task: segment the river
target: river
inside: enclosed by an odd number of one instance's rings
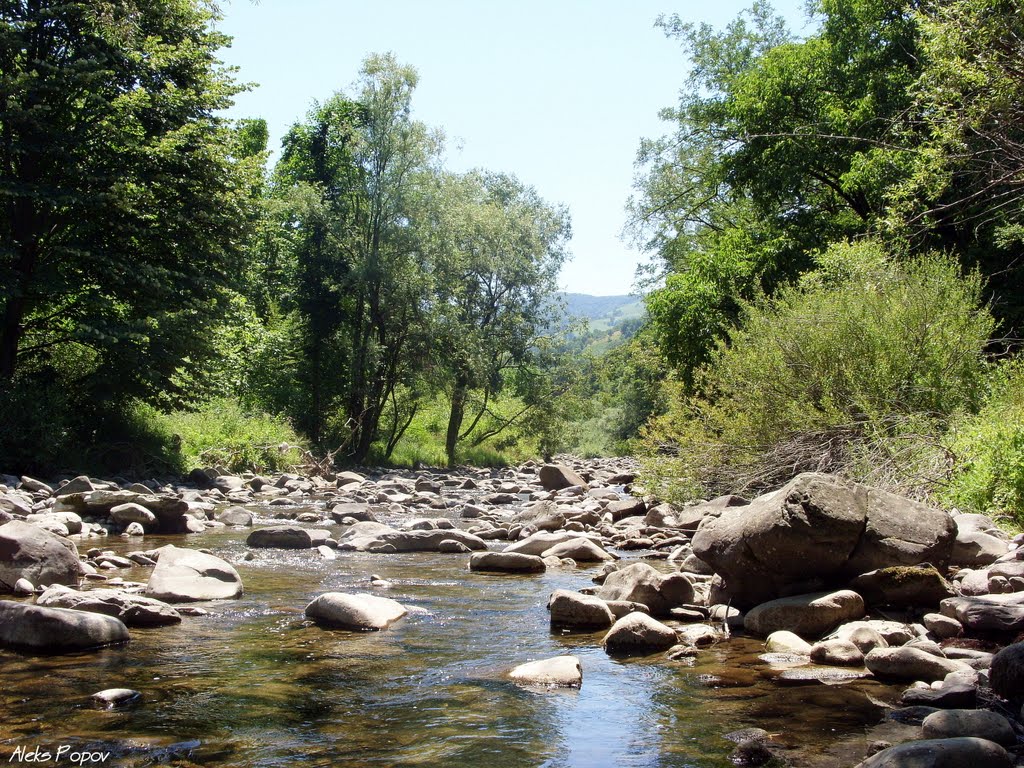
[[[867,679],[839,685],[779,683],[771,667],[757,657],[764,649],[757,639],[737,637],[700,653],[695,661],[669,661],[661,655],[626,659],[610,658],[601,648],[602,632],[569,634],[550,631],[545,605],[552,590],[589,586],[594,569],[549,569],[545,574],[522,576],[469,573],[466,555],[340,553],[337,560],[323,560],[317,551],[255,550],[255,560],[245,561],[245,530],[215,529],[198,535],[145,537],[144,550],[167,544],[207,549],[235,564],[246,587],[241,599],[200,604],[209,615],[186,617],[180,626],[133,630],[129,645],[81,655],[43,657],[0,651],[0,762],[8,762],[17,748],[55,751],[59,745],[110,754],[104,766],[442,766],[606,766],[724,768],[733,745],[723,734],[754,726],[767,729],[793,766],[853,765],[863,757],[869,744],[898,726],[884,723],[884,703],[894,701],[900,689]],[[304,620],[303,608],[317,593],[332,591],[375,591],[414,608],[411,614],[384,632],[363,634],[322,629]],[[580,690],[541,690],[518,687],[504,677],[510,668],[525,661],[569,653],[581,658],[584,680]],[[101,711],[90,706],[90,694],[117,686],[141,691],[142,704],[126,711]],[[122,553],[139,549],[139,542],[112,536],[103,546]],[[118,573],[127,581],[146,582],[149,570],[139,567]],[[390,590],[369,587],[371,573],[392,582]]]

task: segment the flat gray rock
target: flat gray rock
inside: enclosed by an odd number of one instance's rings
[[[43,607],[10,601],[0,601],[0,645],[14,649],[38,651],[49,653],[67,653],[91,649],[127,642],[129,638],[128,627],[115,617],[82,611]]]
[[[171,606],[159,600],[114,589],[98,589],[82,591],[71,590],[60,586],[53,586],[37,598],[36,604],[45,607],[64,608],[103,614],[118,618],[130,627],[162,626],[181,622],[181,615]]]

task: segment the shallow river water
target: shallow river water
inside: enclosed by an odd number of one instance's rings
[[[323,561],[316,551],[255,550],[255,561],[243,562],[245,531],[222,530],[184,537],[145,537],[145,550],[168,543],[208,549],[235,564],[246,587],[241,599],[200,604],[210,613],[166,628],[132,629],[128,646],[74,656],[42,657],[0,651],[0,764],[10,764],[17,748],[55,751],[59,745],[111,753],[104,766],[442,766],[662,766],[725,767],[733,745],[722,734],[753,726],[766,728],[793,766],[854,765],[872,740],[887,737],[883,703],[893,701],[899,690],[869,680],[836,685],[782,685],[759,658],[762,642],[740,636],[700,653],[695,664],[652,657],[612,659],[600,648],[602,633],[564,634],[549,630],[545,601],[554,588],[578,589],[591,584],[592,569],[554,570],[532,576],[484,575],[466,571],[466,555],[340,553],[336,561]],[[317,593],[334,590],[377,592],[418,609],[385,632],[363,634],[321,629],[304,620],[303,608]],[[503,675],[517,663],[567,653],[580,657],[585,677],[581,690],[534,690],[513,685]],[[141,691],[143,704],[121,713],[91,708],[90,694],[114,686]],[[140,547],[113,536],[101,546],[123,552]],[[371,589],[366,581],[374,573],[394,583],[390,590]],[[127,580],[146,581],[149,570],[137,567],[120,574]]]

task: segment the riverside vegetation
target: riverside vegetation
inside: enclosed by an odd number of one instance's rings
[[[465,575],[442,563],[432,573],[478,599],[476,568],[533,572],[508,590],[525,612],[534,578],[552,590],[551,611],[615,620],[626,643],[681,645],[649,666],[658,675],[747,640],[719,643],[724,625],[756,635],[775,623],[802,638],[775,637],[766,660],[749,653],[739,668],[771,671],[771,687],[824,682],[867,723],[879,720],[875,682],[901,676],[927,685],[901,695],[916,706],[957,706],[911,735],[958,738],[945,749],[978,764],[1007,765],[1016,746],[1018,593],[1014,532],[1024,521],[1024,372],[1018,359],[1024,270],[1024,18],[1012,0],[816,0],[802,38],[759,2],[721,31],[666,14],[656,23],[685,50],[691,68],[662,138],[641,141],[627,230],[653,259],[640,281],[647,313],[602,337],[563,316],[555,286],[571,234],[569,212],[507,172],[446,170],[443,132],[413,118],[417,72],[392,54],[368,55],[354,85],[312,108],[290,128],[270,169],[266,122],[219,116],[242,87],[218,60],[217,8],[204,0],[39,1],[0,6],[0,464],[9,569],[0,581],[27,596],[3,603],[5,642],[22,649],[59,602],[247,632],[223,605],[246,599],[240,521],[283,514],[299,523],[269,537],[318,545],[317,559],[272,561],[272,574],[310,597],[339,580],[323,563],[422,562],[402,548],[426,538],[433,558],[508,538],[511,551],[474,556]],[[185,573],[208,573],[212,619],[143,601],[138,570],[106,596],[107,569],[154,567],[148,585],[181,556]],[[313,624],[346,614],[399,633],[439,627],[404,604],[331,597],[307,614]],[[76,612],[67,638],[90,647],[127,640],[125,623]],[[770,733],[740,733],[739,761],[810,760]],[[630,553],[648,562],[598,574],[599,594],[578,596],[576,563]],[[544,486],[539,459],[562,451],[587,457],[566,491]],[[142,533],[162,546],[139,550],[130,537],[89,555],[86,571],[69,538]],[[868,766],[946,759],[921,740],[867,759]],[[296,599],[256,577],[263,590],[247,607],[266,617]],[[706,739],[696,756],[674,742],[649,763],[726,759]],[[23,680],[64,667],[5,652]],[[595,639],[571,634],[533,647],[537,652],[588,649]],[[830,631],[860,612],[880,609],[902,620]],[[120,746],[123,760],[158,761],[185,757]],[[804,530],[805,548],[780,550],[783,531]],[[22,696],[17,735],[33,723],[32,696]],[[143,737],[159,730],[145,706],[135,712]],[[296,654],[312,625],[287,623]],[[858,671],[807,671],[807,658]],[[113,669],[131,669],[131,650],[109,656]],[[562,658],[551,673],[559,680],[580,667]],[[438,509],[438,519],[408,520],[419,507]],[[351,511],[323,529],[335,501]],[[682,712],[669,682],[667,718]],[[358,516],[392,515],[384,529]],[[544,726],[528,735],[543,755]],[[442,707],[469,700],[452,690]],[[866,743],[840,758],[861,760]]]

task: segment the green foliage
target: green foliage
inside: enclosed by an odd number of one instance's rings
[[[1011,519],[1017,526],[1024,526],[1024,365],[1019,361],[1011,361],[1000,366],[994,374],[991,391],[980,411],[955,423],[945,441],[955,462],[955,470],[950,480],[939,486],[936,495],[942,502],[956,506],[965,511],[982,513]]]
[[[208,3],[155,0],[131,2],[6,3],[0,10],[0,210],[0,268],[6,276],[0,288],[0,377],[9,381],[26,371],[55,370],[63,347],[74,344],[92,349],[96,362],[72,385],[100,400],[123,396],[189,395],[178,383],[199,381],[208,350],[206,331],[219,317],[223,295],[239,266],[249,214],[247,193],[254,163],[235,157],[233,133],[215,115],[238,90],[215,55],[227,39],[211,29],[215,16]]]
[[[923,421],[941,424],[952,415],[977,408],[983,394],[986,368],[983,351],[995,323],[981,303],[982,283],[976,274],[962,276],[953,260],[940,256],[920,257],[901,262],[885,258],[878,244],[868,242],[834,247],[819,258],[819,268],[798,283],[747,306],[729,344],[720,343],[713,360],[698,374],[696,395],[677,390],[667,414],[654,421],[645,438],[654,454],[671,454],[649,462],[661,483],[674,474],[677,492],[763,489],[781,483],[800,470],[820,470],[857,474],[870,466],[861,447],[866,444],[892,447],[884,441],[919,430]]]
[[[370,457],[374,462],[405,467],[421,465],[440,467],[448,465],[445,439],[451,404],[442,396],[421,402],[414,417],[388,456],[386,444],[378,443]],[[456,462],[476,466],[507,466],[538,456],[539,452],[536,438],[527,430],[513,429],[476,441],[493,428],[490,419],[507,419],[519,410],[522,404],[514,398],[500,397],[490,405],[496,415],[481,421],[456,455]]]
[[[147,416],[158,425],[156,429],[163,433],[172,435],[172,440],[180,449],[180,469],[186,472],[192,468],[220,465],[234,472],[244,471],[269,472],[284,471],[301,462],[304,442],[284,419],[260,413],[250,413],[243,410],[237,402],[227,399],[215,399],[194,410],[180,410],[163,415],[149,410]]]

